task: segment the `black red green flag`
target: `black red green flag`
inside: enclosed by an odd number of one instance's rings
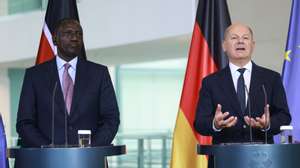
[[[49,0],[48,3],[46,13],[45,20],[41,37],[40,42],[39,48],[36,60],[36,64],[39,64],[47,61],[51,59],[55,56],[56,52],[56,49],[52,41],[52,35],[54,31],[55,26],[59,20],[63,19],[64,18],[73,18],[79,21],[79,19],[77,7],[76,0]],[[85,49],[83,46],[80,56],[85,58],[86,59]]]
[[[206,168],[208,163],[208,157],[197,155],[196,150],[196,144],[211,144],[211,137],[202,136],[195,131],[193,124],[201,86],[202,79],[208,75],[226,66],[228,61],[222,49],[222,43],[225,30],[231,23],[230,17],[226,0],[199,0],[197,12],[189,54],[180,104],[173,136],[172,156],[170,166],[172,168]]]

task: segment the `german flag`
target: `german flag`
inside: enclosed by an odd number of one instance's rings
[[[39,64],[47,61],[51,59],[57,54],[56,52],[56,48],[53,43],[52,38],[52,34],[54,33],[54,29],[58,21],[64,18],[73,18],[79,21],[79,18],[77,8],[76,0],[49,0],[48,3],[42,34],[41,36],[39,48],[36,60],[36,64]],[[85,58],[86,58],[85,49],[83,46],[80,57],[81,56]]]
[[[222,49],[222,43],[225,30],[231,23],[227,4],[227,0],[199,0],[197,12],[190,49],[181,99],[174,132],[173,137],[172,156],[170,166],[172,168],[206,168],[208,164],[208,157],[197,155],[196,150],[196,144],[211,144],[212,137],[202,136],[195,131],[193,124],[201,86],[202,79],[208,75],[226,66],[228,61]]]

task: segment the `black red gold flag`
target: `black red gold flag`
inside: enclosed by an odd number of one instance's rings
[[[203,78],[212,73],[227,65],[227,58],[222,49],[222,43],[225,30],[231,23],[230,17],[226,0],[199,0],[197,12],[188,59],[180,104],[173,136],[172,156],[170,166],[172,168],[206,168],[208,163],[208,157],[197,155],[196,150],[196,144],[211,144],[211,137],[202,136],[196,132],[193,126],[194,119],[199,96],[199,91],[201,87],[201,83]]]

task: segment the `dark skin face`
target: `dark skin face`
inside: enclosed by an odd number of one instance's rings
[[[59,57],[68,62],[77,56],[79,56],[83,43],[83,35],[81,26],[76,22],[68,22],[59,27],[56,33],[54,34],[53,39],[53,43],[57,46],[57,50]]]

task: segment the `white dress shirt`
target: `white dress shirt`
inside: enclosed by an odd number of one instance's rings
[[[250,87],[251,76],[252,68],[252,62],[250,61],[243,67],[241,67],[237,66],[230,62],[229,64],[230,72],[231,70],[231,75],[232,77],[235,90],[237,93],[237,82],[240,75],[240,71],[239,73],[238,69],[243,68],[245,68],[246,69],[243,75],[245,84],[247,89],[245,89],[245,99],[246,97],[245,102],[246,100],[245,104],[247,107],[248,94]]]
[[[62,77],[63,79],[64,65],[67,63],[68,63],[72,66],[68,69],[68,73],[72,79],[74,85],[75,83],[76,67],[78,59],[78,57],[73,58],[71,61],[67,62],[61,58],[58,56],[56,56],[57,70],[58,70],[59,78],[61,86],[62,89],[63,87],[63,81]]]

